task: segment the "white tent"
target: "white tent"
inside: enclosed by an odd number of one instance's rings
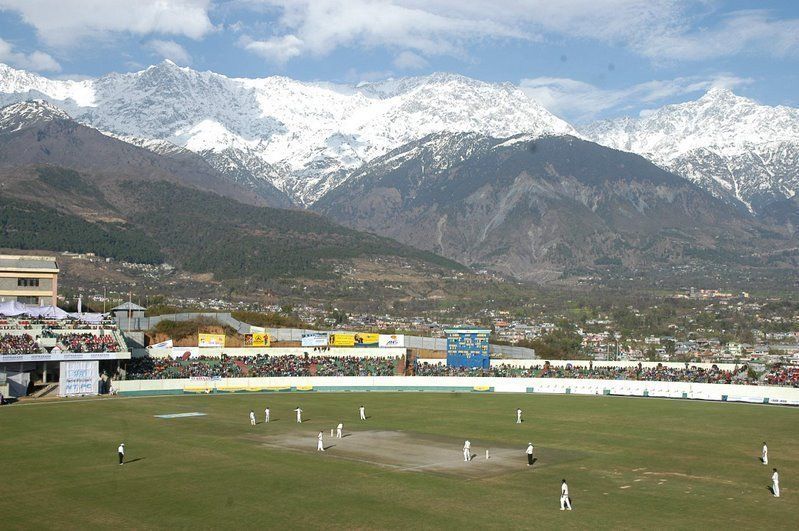
[[[16,301],[8,301],[6,302],[0,302],[0,315],[5,316],[15,316],[22,315],[26,314],[28,309],[27,305],[20,303]]]

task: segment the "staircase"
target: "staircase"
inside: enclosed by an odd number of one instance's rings
[[[48,383],[37,389],[30,397],[33,398],[42,398],[50,396],[50,397],[54,396],[59,387],[59,383]]]

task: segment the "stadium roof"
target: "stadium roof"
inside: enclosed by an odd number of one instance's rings
[[[24,270],[53,273],[59,272],[55,257],[45,256],[4,255],[0,255],[0,271],[15,271]]]
[[[146,308],[143,307],[131,302],[126,302],[116,307],[111,309],[111,311],[144,311]]]

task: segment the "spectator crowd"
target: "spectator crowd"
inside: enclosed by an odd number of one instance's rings
[[[62,351],[76,353],[119,352],[119,346],[113,335],[96,335],[89,333],[71,333],[59,335],[57,342],[59,347]]]
[[[43,351],[33,337],[28,334],[2,334],[0,337],[0,354],[14,355],[29,354],[34,354],[43,352]]]
[[[441,364],[424,363],[416,365],[415,374],[421,376],[461,376],[484,377],[522,377],[620,380],[632,380],[678,382],[731,384],[758,384],[758,379],[750,377],[748,368],[745,364],[733,371],[723,370],[715,365],[708,369],[692,366],[681,368],[667,367],[661,364],[654,367],[643,367],[640,363],[636,366],[624,367],[595,367],[591,364],[584,366],[568,364],[562,367],[555,367],[548,363],[525,368],[504,364],[493,366],[488,369],[474,368],[452,367]]]
[[[396,359],[371,358],[294,355],[278,356],[263,355],[232,357],[223,354],[220,358],[201,356],[187,359],[155,358],[148,357],[131,359],[127,368],[127,379],[135,380],[207,377],[211,378],[246,377],[313,376],[387,376],[396,374]]]

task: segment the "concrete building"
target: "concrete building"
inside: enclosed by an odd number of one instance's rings
[[[47,256],[0,255],[0,302],[15,301],[26,304],[44,306],[57,306],[58,275],[59,270],[55,257]]]

